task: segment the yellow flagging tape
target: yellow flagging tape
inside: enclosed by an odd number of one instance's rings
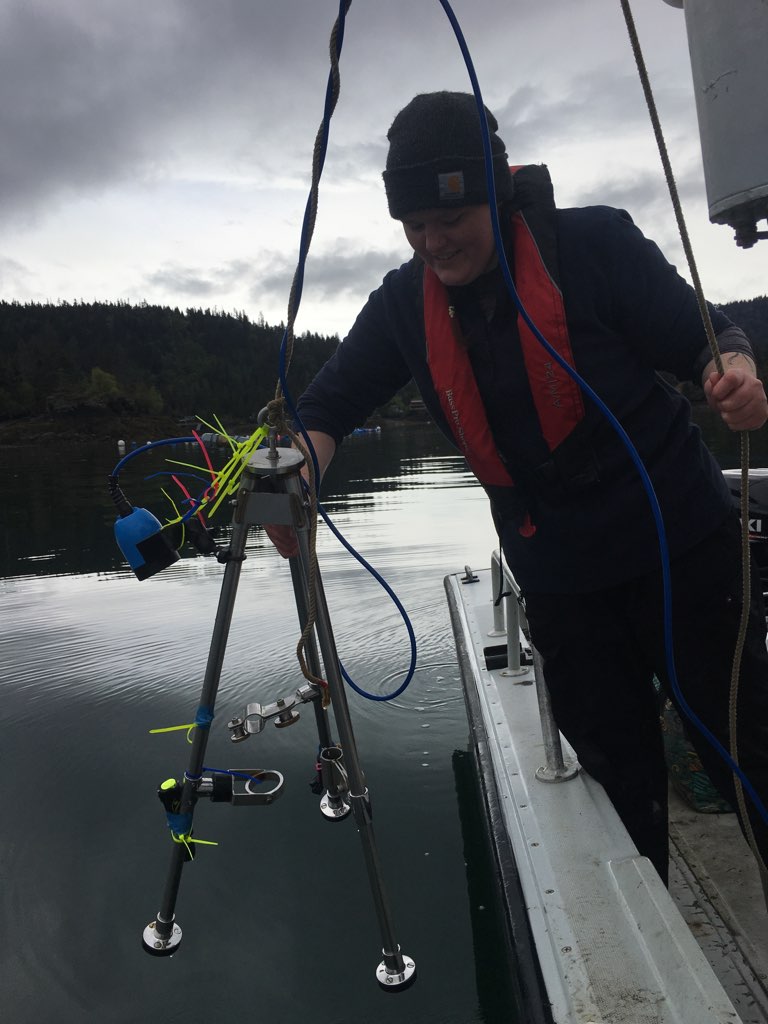
[[[227,463],[215,476],[209,488],[214,494],[206,498],[196,505],[196,512],[205,511],[209,518],[213,516],[226,498],[237,490],[244,466],[248,458],[268,436],[270,429],[266,426],[261,426],[246,441],[237,443],[222,429],[221,434],[229,444],[233,454]],[[168,458],[168,464],[203,472],[207,472],[207,467]],[[166,526],[173,526],[183,518],[180,514],[176,519],[167,521]],[[211,425],[201,420],[204,425],[212,428]],[[216,423],[221,426],[217,417]]]
[[[174,842],[179,843],[185,846],[190,854],[191,856],[191,851],[189,848],[189,843],[195,843],[201,845],[219,846],[218,842],[212,841],[207,841],[195,838],[188,834],[176,834],[172,832],[171,835]]]
[[[150,734],[156,734],[169,733],[175,731],[187,730],[187,734],[186,738],[188,743],[192,744],[191,734],[192,730],[197,727],[195,722],[173,726],[152,729],[148,730]]]

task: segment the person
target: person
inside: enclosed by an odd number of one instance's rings
[[[494,240],[477,108],[472,94],[438,92],[417,96],[397,115],[390,129],[384,184],[391,216],[401,222],[414,256],[374,290],[343,343],[303,394],[297,408],[324,471],[342,439],[413,378],[434,421],[463,454],[487,492],[503,551],[521,589],[533,643],[540,652],[558,726],[575,749],[582,767],[603,784],[641,853],[648,856],[666,882],[668,869],[667,783],[654,674],[679,709],[666,666],[659,540],[638,469],[604,414],[534,337],[505,285]],[[678,680],[687,703],[727,750],[731,667],[741,608],[740,523],[722,474],[691,419],[689,403],[663,374],[702,383],[707,401],[732,430],[758,429],[768,418],[768,405],[749,341],[720,310],[709,308],[725,371],[717,373],[694,292],[624,211],[607,207],[557,209],[547,168],[539,165],[510,169],[495,117],[486,109],[496,196],[507,259],[522,302],[548,342],[575,369],[619,420],[649,472],[662,512],[671,559],[674,649]],[[768,664],[762,596],[755,572],[739,691],[738,762],[763,800],[768,792]],[[695,728],[690,737],[716,788],[736,807],[732,771]],[[763,860],[768,859],[768,828],[753,806],[749,818]],[[273,528],[270,535],[284,556],[297,550],[290,528]]]

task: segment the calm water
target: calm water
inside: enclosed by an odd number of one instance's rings
[[[0,974],[2,1020],[17,1023],[162,1021],[354,1024],[509,1021],[503,972],[493,972],[494,913],[477,874],[477,829],[467,822],[466,781],[466,721],[442,586],[444,574],[487,562],[494,541],[485,501],[462,465],[428,426],[357,439],[344,446],[326,482],[326,506],[340,529],[390,582],[411,615],[419,644],[418,670],[409,689],[390,704],[349,696],[359,749],[373,800],[376,832],[398,940],[419,967],[415,987],[397,996],[381,993],[374,978],[381,945],[353,819],[333,826],[323,820],[310,787],[317,737],[311,710],[291,729],[266,731],[233,748],[223,724],[248,701],[268,702],[291,693],[302,680],[293,654],[298,634],[288,567],[259,532],[253,534],[243,572],[206,763],[217,767],[274,767],[286,776],[285,794],[270,808],[199,804],[195,835],[217,841],[185,869],[177,914],[185,939],[173,959],[154,960],[141,950],[140,935],[159,907],[171,846],[155,787],[163,779],[183,772],[189,756],[183,733],[151,737],[150,728],[190,721],[197,705],[223,570],[214,560],[188,558],[143,584],[125,569],[111,536],[114,517],[104,482],[118,455],[113,445],[57,450],[0,450],[4,487],[0,565],[5,790],[0,865],[3,899]],[[367,690],[387,693],[398,685],[408,665],[407,636],[394,606],[323,526],[317,547],[340,654],[349,673]],[[165,469],[166,449],[132,461],[121,478],[129,498],[164,515],[159,479],[141,480]],[[192,448],[173,457],[196,459]]]
[[[288,1024],[477,1024],[513,1021],[509,992],[495,958],[499,941],[472,810],[465,751],[467,727],[442,585],[444,574],[486,564],[495,541],[485,498],[433,429],[426,425],[352,440],[343,447],[326,480],[323,499],[338,527],[390,582],[412,617],[419,645],[418,669],[409,690],[388,705],[349,695],[359,749],[374,804],[376,832],[398,940],[419,967],[416,986],[397,996],[382,994],[375,983],[379,937],[354,824],[326,824],[309,789],[316,743],[311,711],[292,729],[272,729],[233,748],[223,724],[248,701],[266,703],[292,692],[301,680],[294,656],[297,628],[288,568],[260,533],[254,531],[245,562],[206,762],[217,767],[273,767],[286,775],[285,795],[271,808],[199,804],[195,835],[217,841],[185,869],[177,914],[185,936],[173,959],[154,960],[141,950],[140,934],[159,906],[171,845],[155,789],[160,780],[184,771],[189,753],[182,733],[150,737],[149,729],[190,721],[195,714],[223,570],[215,561],[190,557],[143,584],[126,570],[112,538],[113,513],[104,480],[117,458],[115,445],[49,450],[0,450],[3,487],[0,589],[4,793],[0,867],[0,992],[3,1020],[18,1024],[159,1021]],[[348,672],[367,690],[387,693],[400,683],[408,663],[407,637],[395,607],[322,526],[317,548],[339,649]],[[163,515],[162,479],[142,480],[166,469],[167,449],[134,460],[121,478],[130,499]],[[735,449],[722,432],[712,435],[724,465],[735,465]],[[766,462],[758,443],[752,463]],[[171,457],[195,460],[192,449]]]

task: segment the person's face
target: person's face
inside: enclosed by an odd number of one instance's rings
[[[489,205],[484,204],[448,209],[435,208],[416,211],[405,216],[402,222],[407,240],[419,257],[435,272],[445,286],[459,286],[468,284],[494,267],[497,259]]]

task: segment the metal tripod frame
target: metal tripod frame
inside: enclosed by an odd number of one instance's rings
[[[387,991],[400,991],[415,980],[415,962],[402,954],[395,937],[372,825],[369,796],[357,751],[343,680],[320,574],[309,544],[309,525],[300,472],[305,460],[297,450],[271,447],[252,454],[245,469],[235,505],[232,534],[199,704],[213,714],[249,529],[254,524],[290,525],[296,529],[299,553],[289,560],[295,599],[302,628],[307,624],[310,605],[315,604],[315,624],[304,649],[311,673],[327,682],[330,705],[339,735],[339,746],[333,745],[327,714],[320,704],[320,688],[314,684],[303,687],[285,709],[281,700],[280,714],[290,716],[294,702],[312,701],[320,740],[323,782],[326,789],[321,808],[326,819],[336,820],[352,812],[359,833],[381,936],[383,959],[376,969],[377,982]],[[177,841],[174,845],[160,909],[143,933],[143,945],[148,952],[161,956],[175,953],[183,934],[174,917],[184,863],[191,858],[186,845]],[[192,746],[177,811],[190,825],[199,796],[209,792],[212,784],[202,776],[209,729],[205,727],[192,730]],[[242,740],[263,728],[263,708],[249,704],[244,718],[234,718],[229,724],[233,740]],[[340,797],[333,782],[341,759],[348,784],[348,804]],[[233,798],[232,802],[269,803],[268,796]],[[248,709],[257,708],[257,725],[248,729]]]

